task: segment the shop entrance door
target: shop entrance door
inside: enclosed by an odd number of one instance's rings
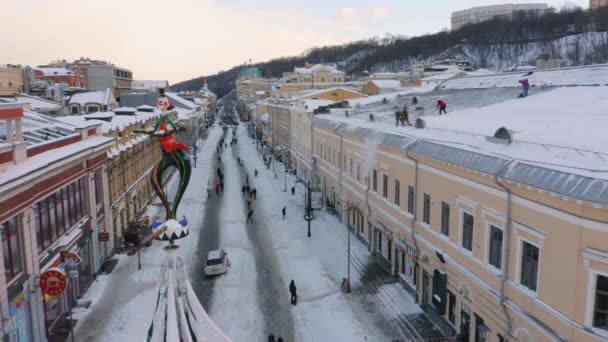
[[[462,311],[461,312],[461,321],[460,334],[461,338],[460,341],[467,342],[469,342],[470,336],[470,331],[469,333],[470,325],[470,317],[464,310]]]
[[[423,275],[422,294],[422,303],[423,305],[427,305],[428,303],[428,294],[429,278],[429,274],[425,271],[427,270],[423,270]]]

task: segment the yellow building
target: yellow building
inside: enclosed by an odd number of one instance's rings
[[[9,65],[0,65],[0,96],[11,96],[23,91],[23,70],[21,66]]]
[[[374,124],[361,121],[378,107],[369,106],[351,112],[347,118],[341,112],[313,117],[312,146],[313,182],[326,193],[326,200],[368,245],[376,260],[401,282],[406,290],[414,293],[423,310],[465,341],[478,341],[483,334],[489,342],[508,341],[537,342],[552,341],[605,341],[608,336],[608,230],[608,180],[601,174],[592,175],[575,168],[551,166],[562,163],[580,165],[590,160],[574,152],[567,157],[544,146],[527,143],[523,146],[506,138],[465,135],[448,130],[420,129],[392,126],[392,112],[385,117],[378,114]],[[498,104],[480,116],[492,115],[502,104]],[[592,96],[594,90],[567,90]],[[517,158],[524,152],[526,156],[536,155],[535,161]],[[458,113],[451,113],[454,125],[458,125]],[[505,125],[516,125],[515,121],[504,118]],[[470,117],[462,128],[470,125]]]
[[[306,64],[305,67],[298,67],[294,68],[294,72],[289,74],[290,76],[290,81],[297,83],[310,83],[314,84],[346,82],[346,74],[338,69],[335,65],[323,65],[319,64],[315,65]]]

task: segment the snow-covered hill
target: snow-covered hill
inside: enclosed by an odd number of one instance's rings
[[[410,57],[377,63],[370,68],[372,72],[397,72],[410,69],[417,63],[437,60],[452,59],[469,61],[475,68],[483,68],[498,71],[506,71],[517,65],[526,64],[534,65],[537,57],[542,53],[548,53],[553,56],[560,56],[566,60],[569,66],[574,66],[591,64],[604,63],[608,61],[608,32],[588,32],[579,34],[566,36],[556,39],[510,43],[480,45],[462,44],[451,47],[426,59],[418,59]]]

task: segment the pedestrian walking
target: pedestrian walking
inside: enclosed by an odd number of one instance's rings
[[[278,337],[278,338],[277,342],[284,342],[283,338],[282,337]]]
[[[220,184],[218,183],[216,183],[215,190],[217,195],[219,195],[220,191]]]
[[[295,189],[296,191],[295,186],[292,186],[291,189],[291,195],[294,196],[295,194]]]
[[[400,113],[400,117],[401,125],[404,126],[407,121],[408,126],[411,126],[411,124],[409,121],[409,113],[406,105],[404,105],[404,106]]]
[[[221,156],[218,155],[217,158],[219,164],[221,161]]]
[[[218,175],[222,173],[220,166],[219,168],[218,166],[217,171],[218,176],[220,176]]]
[[[220,192],[223,192],[224,190],[224,182],[222,181],[220,181]]]
[[[395,117],[396,127],[400,126],[399,125],[400,117],[400,113],[401,112],[397,111],[393,114],[395,114]]]
[[[252,194],[254,201],[257,197],[257,192],[256,188],[253,188],[252,190]]]
[[[253,223],[253,215],[254,211],[253,209],[249,209],[247,217],[247,223]]]
[[[412,100],[412,105],[414,105],[414,106],[418,104],[418,100],[416,96],[414,96]]]
[[[268,342],[276,342],[275,339],[274,334],[273,336],[272,334],[268,336]]]
[[[447,105],[444,101],[438,99],[436,108],[440,109],[439,110],[439,115],[441,115],[442,111],[444,114],[448,114],[447,113],[446,109]]]
[[[249,184],[249,180],[248,173],[246,175],[246,184]]]
[[[519,82],[522,86],[522,91],[523,89],[522,95],[521,93],[520,97],[526,97],[528,96],[529,88],[529,82],[527,78],[525,79],[519,81]]]
[[[246,201],[248,210],[249,209],[251,208],[252,199],[251,196],[247,196]]]
[[[240,157],[237,157],[237,161],[240,165]]]
[[[289,289],[291,296],[291,303],[292,305],[296,305],[297,303],[297,289],[294,280],[291,280],[290,284],[289,285]]]
[[[246,186],[244,185],[243,184],[242,190],[243,196],[245,194],[246,190]]]
[[[220,182],[223,182],[224,178],[224,177],[223,173],[220,173],[219,176]]]
[[[283,207],[282,210],[282,218],[284,221],[286,214],[286,207]]]
[[[376,121],[375,120],[374,115],[375,114],[371,113],[369,115],[369,120],[372,122]]]
[[[256,168],[254,171],[254,176],[257,177],[258,177],[258,171]]]

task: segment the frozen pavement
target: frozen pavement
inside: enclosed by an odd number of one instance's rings
[[[191,223],[191,236],[178,241],[178,254],[186,264],[197,295],[216,324],[234,341],[265,341],[270,333],[290,341],[404,341],[416,336],[406,318],[419,317],[423,314],[408,294],[395,283],[387,283],[385,275],[378,273],[365,246],[352,238],[353,267],[351,271],[353,293],[347,295],[340,292],[340,282],[346,275],[346,228],[334,216],[322,214],[312,223],[312,238],[306,237],[306,222],[303,218],[304,190],[298,185],[296,197],[283,191],[284,183],[282,166],[276,162],[277,176],[263,166],[261,158],[242,126],[237,129],[238,144],[221,150],[221,163],[217,162],[216,145],[224,135],[221,128],[214,126],[205,142],[179,214],[186,213]],[[77,320],[76,335],[78,341],[138,341],[145,337],[154,309],[155,288],[165,256],[164,243],[156,241],[151,247],[142,250],[142,271],[137,271],[137,257],[118,256],[119,262],[112,274],[99,276],[84,297],[94,302],[88,310],[81,309],[74,315]],[[232,266],[225,275],[206,279],[203,274],[203,259],[208,249],[222,248],[227,252]],[[254,224],[246,224],[246,207],[241,190],[247,172],[251,186],[257,188],[258,196],[254,203]],[[225,174],[225,189],[221,195],[207,198],[206,187],[215,184],[216,170],[219,165]],[[289,302],[288,282],[294,279],[298,290],[298,305],[292,306]],[[285,205],[288,217],[282,221],[281,209]],[[229,143],[233,130],[228,130],[224,140]],[[294,178],[288,174],[288,190],[294,183]],[[148,214],[153,215],[159,208],[151,206]],[[242,158],[244,166],[238,167],[237,158]],[[254,169],[259,170],[259,177],[254,177]]]
[[[253,184],[258,190],[258,199],[255,205],[257,221],[263,220],[263,226],[272,232],[273,246],[279,258],[283,279],[294,279],[298,290],[299,304],[292,308],[295,325],[295,341],[388,341],[421,338],[415,330],[423,330],[426,338],[441,336],[407,292],[394,282],[386,284],[387,277],[374,263],[365,246],[353,237],[351,241],[352,262],[351,275],[351,285],[353,292],[349,295],[340,293],[340,285],[347,272],[347,229],[336,217],[317,212],[317,218],[312,223],[312,238],[307,238],[307,224],[303,218],[304,192],[302,185],[296,185],[296,196],[291,196],[290,190],[296,178],[287,174],[287,192],[283,192],[285,174],[282,164],[275,163],[276,175],[264,166],[260,155],[243,127],[238,128],[239,153],[251,178],[256,168],[261,176],[252,180]],[[288,217],[282,221],[281,209],[285,205]],[[409,323],[412,318],[417,318],[417,324]]]
[[[138,263],[137,256],[118,255],[118,264],[111,274],[98,276],[84,296],[83,300],[91,300],[92,304],[89,309],[74,309],[74,318],[78,320],[75,330],[76,341],[131,341],[142,340],[146,335],[154,310],[156,285],[166,254],[163,248],[167,242],[154,241],[152,246],[141,251],[142,269],[138,271]],[[215,126],[209,133],[205,141],[199,142],[202,146],[197,168],[193,169],[191,180],[183,198],[178,216],[187,213],[190,224],[190,236],[176,242],[179,246],[178,255],[191,271],[196,263],[196,246],[202,229],[199,223],[203,222],[203,213],[201,209],[204,204],[203,195],[210,172],[209,167],[215,146],[221,135],[221,129]],[[147,214],[153,216],[159,212],[159,207],[149,206]],[[176,187],[175,176],[167,186],[170,192]]]

